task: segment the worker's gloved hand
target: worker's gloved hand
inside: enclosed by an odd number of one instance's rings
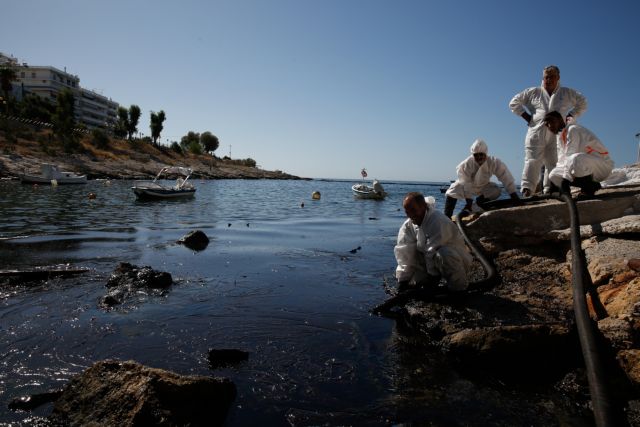
[[[512,200],[519,200],[520,198],[516,192],[514,192],[510,194],[511,201]]]

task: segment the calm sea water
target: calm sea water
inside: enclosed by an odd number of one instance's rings
[[[393,247],[398,228],[404,219],[400,201],[407,191],[419,191],[437,198],[440,209],[444,202],[437,183],[383,183],[390,196],[383,201],[353,199],[349,181],[196,181],[197,193],[193,200],[136,202],[128,181],[92,182],[82,186],[35,187],[0,181],[0,259],[4,269],[65,264],[92,269],[86,275],[0,290],[0,423],[30,424],[33,416],[46,416],[50,404],[30,413],[9,411],[6,405],[12,398],[57,388],[98,360],[117,358],[186,374],[217,375],[232,378],[239,391],[227,421],[227,425],[381,425],[409,420],[428,421],[438,425],[475,424],[479,409],[492,411],[492,418],[517,424],[526,417],[527,399],[510,394],[506,404],[498,390],[463,379],[436,355],[408,344],[391,320],[369,315],[368,310],[386,298],[383,283],[394,276]],[[98,306],[108,278],[119,261],[170,272],[176,282],[164,296],[143,295],[108,312]],[[250,352],[249,361],[234,368],[211,371],[206,358],[209,348],[237,348]],[[212,240],[207,249],[196,253],[174,242],[193,229],[203,230]],[[312,191],[321,191],[321,200],[311,201]]]

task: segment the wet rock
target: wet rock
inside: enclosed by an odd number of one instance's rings
[[[249,354],[248,352],[236,349],[209,349],[208,359],[211,369],[216,369],[224,367],[236,365],[247,360],[248,360]]]
[[[16,398],[10,401],[8,408],[12,410],[32,410],[44,404],[54,402],[58,398],[59,398],[62,392],[58,390],[57,390]]]
[[[622,367],[627,376],[632,382],[636,384],[640,384],[640,349],[630,349],[626,350],[623,350],[617,353],[617,359]]]
[[[566,325],[537,325],[499,326],[486,328],[466,329],[447,336],[443,341],[450,355],[454,356],[460,364],[468,367],[480,367],[484,369],[494,369],[502,375],[515,376],[526,376],[540,379],[542,375],[547,376],[553,376],[566,371],[573,361],[576,348],[575,338]],[[540,363],[541,360],[553,360],[553,364]]]
[[[154,270],[149,266],[141,267],[136,266],[129,263],[120,263],[113,272],[106,285],[109,290],[108,294],[103,297],[101,303],[105,306],[113,306],[121,303],[127,298],[141,291],[152,291],[161,292],[170,286],[173,282],[171,275],[166,272],[161,272]]]
[[[199,230],[195,230],[190,232],[177,241],[190,249],[198,251],[204,250],[208,245],[210,241],[207,235],[203,232]]]
[[[629,349],[637,345],[632,325],[628,319],[609,317],[598,321],[598,329],[607,340],[614,350],[618,350],[625,349]]]
[[[60,397],[55,401],[53,410],[49,418],[55,425],[110,425],[143,426],[159,425],[170,426],[207,426],[223,424],[230,406],[236,396],[236,387],[229,379],[200,376],[184,376],[165,370],[147,367],[132,361],[107,360],[98,362],[81,374],[73,378],[65,387]]]

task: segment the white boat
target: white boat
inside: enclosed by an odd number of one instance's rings
[[[387,195],[382,186],[377,180],[374,180],[372,187],[364,183],[355,184],[352,186],[352,190],[356,198],[365,199],[375,199],[380,200],[384,199]]]
[[[41,165],[41,174],[37,175],[23,174],[19,175],[20,181],[26,184],[50,184],[54,185],[61,184],[87,184],[87,179],[86,175],[78,175],[72,172],[60,171],[57,166],[45,163]]]
[[[189,198],[194,196],[196,189],[188,180],[192,172],[192,169],[183,167],[163,167],[153,181],[135,181],[132,190],[138,199],[166,199]],[[169,175],[179,175],[174,186],[169,186],[161,184],[158,180]]]

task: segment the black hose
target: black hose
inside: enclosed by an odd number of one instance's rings
[[[583,356],[587,373],[595,421],[597,426],[612,426],[616,424],[613,408],[601,360],[596,337],[596,331],[589,314],[586,298],[586,294],[584,273],[588,272],[584,253],[581,248],[580,225],[577,207],[570,195],[562,194],[557,199],[566,202],[569,210],[571,228],[572,270],[573,304],[577,328]]]
[[[470,292],[484,291],[492,287],[496,284],[498,278],[497,271],[493,263],[487,259],[485,255],[471,240],[467,235],[464,224],[460,217],[456,217],[456,224],[466,243],[480,263],[481,263],[486,274],[484,279],[469,283],[468,290]]]

